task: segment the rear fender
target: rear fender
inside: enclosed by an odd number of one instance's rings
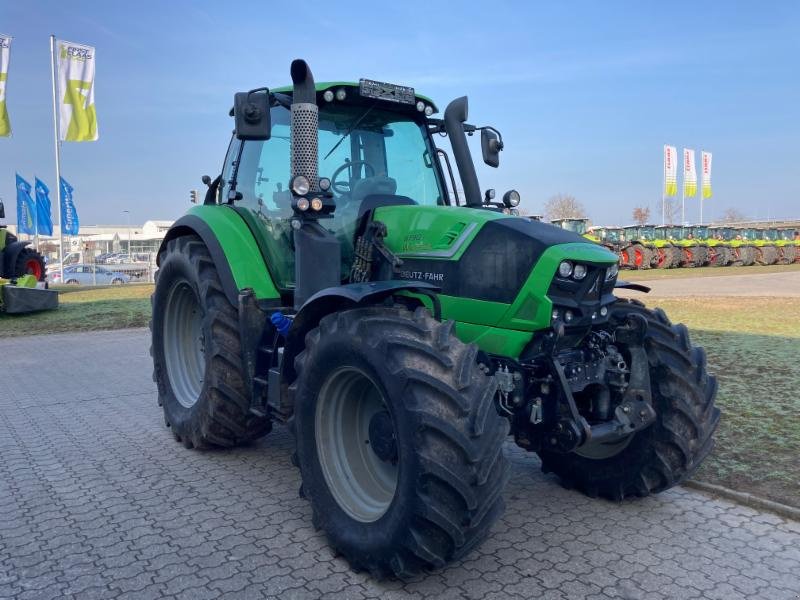
[[[188,213],[173,224],[164,239],[158,251],[157,264],[160,264],[161,256],[169,241],[185,235],[196,235],[201,238],[208,249],[220,277],[226,297],[233,306],[238,306],[239,292],[248,288],[252,289],[257,299],[273,305],[279,304],[280,294],[275,286],[257,245],[254,237],[244,220],[233,210],[226,206],[200,206],[191,208]]]

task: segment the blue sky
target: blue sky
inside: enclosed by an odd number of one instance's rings
[[[35,173],[55,189],[48,34],[97,47],[96,101],[100,132],[98,143],[64,144],[61,170],[73,186],[82,223],[125,223],[125,209],[134,221],[177,218],[188,206],[188,189],[201,187],[199,177],[219,172],[232,125],[227,113],[235,91],[287,83],[289,62],[298,56],[307,59],[318,81],[371,78],[413,86],[443,107],[455,96],[469,95],[471,122],[494,125],[503,133],[505,146],[499,170],[479,169],[482,187],[520,190],[526,211],[539,213],[547,198],[559,192],[576,195],[595,223],[628,223],[634,206],[650,206],[655,214],[662,178],[661,152],[663,143],[714,152],[714,198],[705,205],[707,217],[732,207],[752,217],[800,217],[800,2],[465,2],[461,3],[295,2],[23,2],[0,0],[0,32],[14,36],[7,93],[14,138],[0,138],[0,195],[13,216],[15,170],[32,181]],[[697,200],[687,202],[687,219],[697,219]]]

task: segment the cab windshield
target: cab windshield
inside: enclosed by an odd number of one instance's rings
[[[331,179],[336,208],[333,218],[320,220],[321,225],[331,230],[340,238],[343,256],[342,277],[347,277],[352,259],[353,238],[360,206],[368,196],[403,196],[403,202],[430,206],[444,203],[444,196],[433,158],[435,152],[424,124],[417,123],[407,115],[373,107],[329,104],[319,108],[319,176]],[[235,189],[243,197],[234,204],[254,213],[263,231],[267,261],[279,287],[290,288],[294,282],[294,260],[289,219],[292,215],[289,181],[291,177],[290,156],[290,110],[279,105],[271,109],[271,138],[266,141],[232,141],[224,169],[221,198],[227,198],[235,162],[240,155]]]

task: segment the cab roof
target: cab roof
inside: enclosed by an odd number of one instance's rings
[[[352,88],[359,89],[359,82],[335,81],[328,82],[316,82],[315,85],[316,92],[318,95],[330,89],[334,91],[338,88]],[[419,94],[415,92],[415,98],[429,104],[433,108],[434,114],[438,112],[438,108],[435,104],[432,99],[424,95]],[[280,93],[284,94],[291,95],[293,87],[290,85],[270,89],[270,92]]]

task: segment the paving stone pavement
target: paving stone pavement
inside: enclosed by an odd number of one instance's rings
[[[333,555],[323,535],[312,528],[308,502],[298,497],[299,475],[290,462],[291,437],[281,427],[254,446],[226,451],[193,452],[176,443],[164,425],[151,379],[147,331],[126,331],[0,339],[0,513],[0,598],[39,599],[146,598],[459,598],[489,600],[503,598],[586,599],[798,599],[800,595],[800,524],[683,489],[621,505],[589,499],[560,487],[552,477],[540,474],[538,459],[507,444],[513,471],[506,493],[507,511],[486,542],[464,561],[411,581],[378,582],[349,570],[345,561]]]

